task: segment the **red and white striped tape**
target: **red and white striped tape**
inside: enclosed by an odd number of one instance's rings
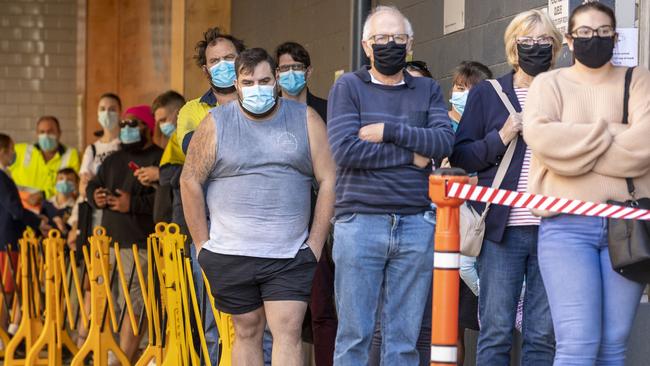
[[[569,199],[549,197],[537,194],[523,193],[501,189],[497,189],[460,183],[451,183],[447,188],[447,196],[450,197],[514,207],[542,210],[557,213],[602,217],[619,219],[650,220],[650,210],[620,206],[602,203],[595,203]]]

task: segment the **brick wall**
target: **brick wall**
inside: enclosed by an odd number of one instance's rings
[[[39,116],[46,114],[54,115],[61,121],[64,143],[77,147],[80,133],[77,123],[76,98],[77,60],[77,0],[30,0],[24,1],[0,0],[0,131],[10,134],[17,141],[35,141],[35,123]]]

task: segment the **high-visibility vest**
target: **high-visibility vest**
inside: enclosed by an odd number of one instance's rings
[[[56,193],[55,188],[57,172],[61,169],[66,168],[72,168],[78,173],[80,164],[79,159],[79,155],[76,149],[61,145],[53,158],[46,162],[40,149],[34,144],[20,143],[15,145],[16,157],[15,163],[8,168],[14,181],[19,188],[24,187],[30,190],[37,190],[45,192],[45,198],[50,198]]]
[[[177,140],[176,132],[175,130],[169,138],[168,142],[163,152],[160,162],[160,167],[170,164],[177,165],[184,165],[185,156]]]
[[[218,105],[216,99],[213,95],[211,89],[201,97],[188,101],[179,111],[177,119],[176,140],[177,144],[182,147],[185,136],[190,133],[196,130],[200,123],[208,114],[211,109]],[[185,156],[183,153],[182,159],[184,162]]]

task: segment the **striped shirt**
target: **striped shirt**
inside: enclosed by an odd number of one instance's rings
[[[539,225],[540,221],[538,217],[533,216],[529,209],[525,208],[520,208],[512,207],[510,213],[508,220],[507,226],[522,226]],[[531,150],[527,146],[524,158],[517,187],[517,192],[526,192],[527,190],[531,158]],[[523,111],[525,105],[528,92],[528,88],[515,88],[515,92],[521,107]]]
[[[428,182],[431,167],[420,169],[413,164],[414,153],[439,161],[451,152],[454,137],[441,90],[436,82],[427,78],[414,78],[405,72],[403,85],[383,85],[372,83],[368,70],[364,68],[356,72],[344,74],[336,81],[329,94],[328,113],[328,135],[333,157],[337,165],[335,215],[349,213],[388,214],[415,214],[429,209]],[[361,127],[376,123],[384,123],[383,142],[375,143],[362,140],[358,137]]]

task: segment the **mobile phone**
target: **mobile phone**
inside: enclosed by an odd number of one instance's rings
[[[134,172],[141,168],[140,167],[139,165],[132,161],[131,160],[128,164],[129,169],[133,172]]]

